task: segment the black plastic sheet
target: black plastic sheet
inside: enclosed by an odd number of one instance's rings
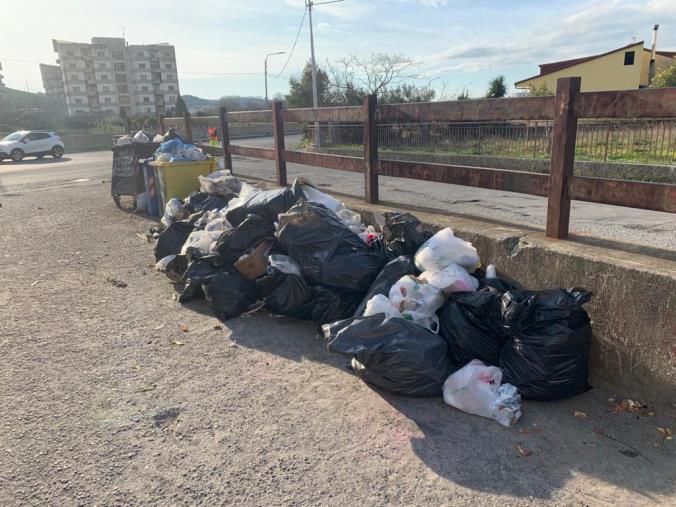
[[[383,239],[387,249],[397,256],[404,255],[414,255],[419,248],[432,235],[424,231],[423,226],[419,219],[410,213],[390,212],[385,213],[385,224],[383,228]]]
[[[304,197],[300,184],[295,180],[293,186],[289,188],[283,188],[265,191],[254,194],[244,203],[236,207],[229,210],[226,214],[226,218],[230,224],[236,227],[247,218],[247,215],[257,215],[265,219],[271,224],[278,220],[278,215],[287,211],[300,199]]]
[[[376,295],[383,295],[388,296],[391,287],[402,277],[409,274],[416,275],[420,272],[416,269],[412,256],[399,256],[385,265],[373,282],[371,286],[359,305],[356,309],[353,316],[357,317],[363,315],[369,300]]]
[[[221,320],[225,320],[239,316],[249,308],[256,300],[256,291],[255,284],[251,281],[245,279],[239,273],[232,271],[220,270],[201,284],[205,297],[212,307],[217,317]]]
[[[363,298],[363,292],[357,292],[330,288],[323,286],[315,287],[312,311],[312,320],[318,326],[350,317],[354,315],[357,306]]]
[[[309,287],[301,275],[283,272],[273,268],[268,268],[268,273],[255,281],[259,297],[269,311],[278,314],[306,320],[311,318],[312,314],[314,290]]]
[[[194,228],[192,223],[188,221],[179,221],[173,223],[159,235],[154,248],[155,259],[158,261],[169,255],[178,255],[183,245]]]
[[[272,225],[268,220],[256,215],[248,215],[240,224],[233,229],[225,230],[217,242],[216,250],[224,263],[233,263],[244,253],[258,245],[263,240],[274,241],[274,229]]]

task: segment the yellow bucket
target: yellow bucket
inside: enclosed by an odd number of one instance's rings
[[[216,171],[216,163],[215,159],[200,161],[172,162],[161,162],[155,161],[149,163],[156,168],[159,184],[162,209],[164,208],[168,200],[175,197],[181,200],[188,196],[191,192],[200,190],[200,184],[198,178],[200,175],[205,176]]]

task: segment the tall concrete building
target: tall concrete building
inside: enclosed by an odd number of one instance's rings
[[[60,66],[56,65],[40,64],[40,70],[45,93],[54,103],[58,104],[62,112],[66,110],[66,98],[61,70]]]
[[[53,47],[58,56],[57,62],[61,77],[60,84],[52,65],[41,66],[44,87],[47,94],[57,98],[57,88],[61,86],[67,114],[72,115],[91,113],[108,113],[134,115],[166,113],[174,109],[179,92],[175,51],[172,45],[164,43],[148,45],[129,45],[123,38],[93,37],[90,44],[53,40]]]

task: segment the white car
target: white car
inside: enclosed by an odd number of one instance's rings
[[[0,161],[7,157],[16,162],[20,161],[26,156],[33,156],[41,158],[49,154],[55,158],[60,158],[64,152],[64,144],[58,136],[54,132],[50,131],[33,130],[31,131],[19,131],[11,134],[0,140]]]

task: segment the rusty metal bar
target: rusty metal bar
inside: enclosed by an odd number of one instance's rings
[[[230,122],[272,122],[272,114],[271,110],[260,110],[258,111],[246,111],[228,112]]]
[[[364,112],[362,107],[358,106],[346,106],[342,107],[334,107],[310,108],[290,109],[282,111],[282,119],[286,122],[362,122],[364,119]]]
[[[260,158],[270,160],[275,160],[275,156],[276,152],[274,148],[265,148],[249,146],[239,145],[234,145],[230,144],[228,147],[228,151],[232,154],[247,157]]]
[[[191,122],[191,117],[189,111],[186,111],[183,116],[184,122],[185,136],[188,143],[192,143],[193,142],[193,138]]]
[[[228,118],[227,107],[219,107],[219,119],[221,130],[221,145],[223,148],[223,155],[224,165],[225,169],[232,171],[233,170],[231,153],[228,148],[230,143],[229,132]]]
[[[215,125],[220,122],[220,114],[217,116],[209,116],[199,117],[201,116],[192,117],[192,125],[202,127],[210,127]],[[218,111],[220,112],[220,107]]]
[[[352,172],[363,172],[364,161],[361,157],[357,157],[333,155],[319,153],[290,150],[284,150],[281,157],[287,162],[327,168]]]
[[[377,118],[378,122],[403,121],[477,121],[536,120],[551,120],[554,116],[554,97],[526,97],[518,98],[486,99],[440,102],[396,104],[380,105],[377,109]]]
[[[676,212],[676,186],[674,185],[607,179],[572,176],[569,183],[569,192],[572,199],[590,202],[673,213]]]
[[[649,89],[618,91],[590,92],[581,93],[575,107],[575,115],[580,118],[671,118],[676,117],[676,88],[662,88],[660,89]]]
[[[529,194],[543,197],[548,195],[549,179],[546,174],[476,167],[439,164],[380,159],[377,163],[379,175],[445,183]]]
[[[553,139],[550,169],[550,176],[546,228],[546,236],[564,240],[568,235],[570,212],[570,198],[568,190],[568,180],[573,174],[577,125],[577,119],[575,115],[575,104],[579,95],[581,78],[577,77],[559,78],[557,82]]]
[[[378,149],[377,126],[375,115],[377,104],[377,96],[373,94],[365,97],[362,106],[364,110],[363,133],[364,168],[365,178],[365,201],[372,204],[378,203],[379,199],[378,165]]]
[[[284,123],[281,118],[282,104],[280,101],[273,101],[272,106],[273,133],[274,139],[275,161],[277,185],[286,186],[287,182],[286,163],[283,157],[282,153],[285,149],[284,128]]]

